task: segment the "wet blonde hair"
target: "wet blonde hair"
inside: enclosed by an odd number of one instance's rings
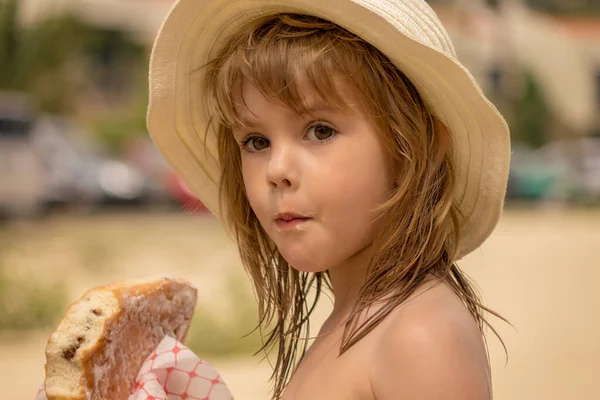
[[[455,263],[460,232],[460,216],[453,201],[452,144],[451,136],[444,124],[431,113],[424,100],[409,79],[382,53],[365,41],[335,24],[312,16],[288,14],[260,17],[231,37],[212,61],[206,66],[203,92],[212,118],[209,128],[217,134],[221,164],[220,205],[226,216],[225,222],[236,236],[242,261],[252,279],[259,306],[259,327],[264,335],[264,351],[276,350],[273,399],[280,398],[294,368],[306,350],[309,331],[309,318],[323,291],[331,288],[328,273],[306,273],[293,269],[282,256],[257,219],[246,196],[241,169],[240,149],[232,134],[232,129],[243,124],[235,106],[244,82],[253,85],[267,98],[280,102],[301,114],[307,112],[301,85],[307,83],[328,103],[344,108],[349,107],[339,95],[335,80],[342,79],[355,87],[364,99],[363,107],[378,130],[383,147],[387,150],[397,178],[395,190],[379,208],[382,224],[374,243],[375,250],[366,281],[360,291],[359,298],[345,327],[341,353],[345,352],[373,329],[395,308],[409,297],[417,287],[432,277],[445,280],[463,301],[484,334],[484,311],[493,312],[483,306],[472,284]],[[360,325],[358,320],[368,306],[384,299],[384,306]],[[309,292],[314,289],[316,294],[312,300]]]

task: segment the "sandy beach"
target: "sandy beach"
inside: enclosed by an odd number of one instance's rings
[[[492,237],[478,250],[459,263],[479,285],[487,305],[507,318],[514,327],[496,319],[491,320],[508,347],[508,362],[500,344],[491,334],[489,343],[493,370],[495,399],[504,400],[589,400],[600,399],[600,388],[596,383],[600,365],[600,319],[597,309],[600,299],[597,283],[600,279],[600,212],[551,209],[539,211],[509,209]],[[193,281],[199,288],[201,304],[218,308],[226,305],[223,276],[245,277],[234,247],[215,220],[207,215],[119,213],[104,215],[82,216],[55,216],[46,221],[16,225],[0,232],[5,269],[15,278],[22,279],[35,276],[49,282],[68,282],[68,300],[74,300],[89,287],[119,279],[167,273],[184,276]],[[36,332],[0,335],[0,381],[4,391],[3,399],[32,400],[43,380],[44,349],[49,329]],[[243,400],[267,399],[270,366],[249,357],[208,359],[221,373],[236,398]],[[315,327],[327,316],[331,305],[325,300],[315,314]]]

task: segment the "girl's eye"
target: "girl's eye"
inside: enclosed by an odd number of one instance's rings
[[[251,152],[255,152],[263,150],[268,147],[270,143],[268,139],[258,136],[249,136],[242,142],[241,147],[245,150]]]
[[[310,136],[311,134],[319,141],[325,141],[330,139],[337,133],[335,129],[327,125],[319,123],[310,127],[308,133]]]

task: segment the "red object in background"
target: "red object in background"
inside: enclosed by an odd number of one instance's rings
[[[174,172],[170,172],[168,179],[168,187],[172,197],[184,208],[187,210],[195,212],[199,211],[202,212],[209,211],[206,207],[192,192],[184,181]]]

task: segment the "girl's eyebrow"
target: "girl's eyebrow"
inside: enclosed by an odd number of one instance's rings
[[[339,111],[343,110],[339,107],[332,106],[331,104],[327,103],[322,103],[318,102],[320,103],[309,104],[306,108],[304,108],[302,113],[300,115],[303,117],[312,114],[316,112],[330,112]]]
[[[249,116],[244,113],[240,113],[238,114],[239,120],[241,124],[240,128],[257,128],[260,123],[256,117],[255,115],[250,112],[248,112]]]
[[[245,129],[252,128],[256,128],[260,125],[259,124],[246,119],[247,118],[241,117],[240,116],[240,120],[241,124],[239,128],[243,128]]]
[[[327,103],[317,102],[312,104],[308,103],[307,107],[303,108],[301,113],[297,114],[301,117],[304,117],[308,115],[312,114],[316,112],[327,112],[340,111],[341,108],[333,106]],[[251,113],[239,113],[239,119],[242,124],[243,128],[259,128],[260,123],[255,116]]]
[[[345,109],[342,107],[337,107],[329,103],[324,102],[320,101],[315,101],[317,102],[307,104],[298,115],[302,118],[309,116],[317,112],[339,112]],[[260,128],[260,122],[250,111],[244,112],[238,114],[239,120],[241,124],[237,129],[253,129]]]

